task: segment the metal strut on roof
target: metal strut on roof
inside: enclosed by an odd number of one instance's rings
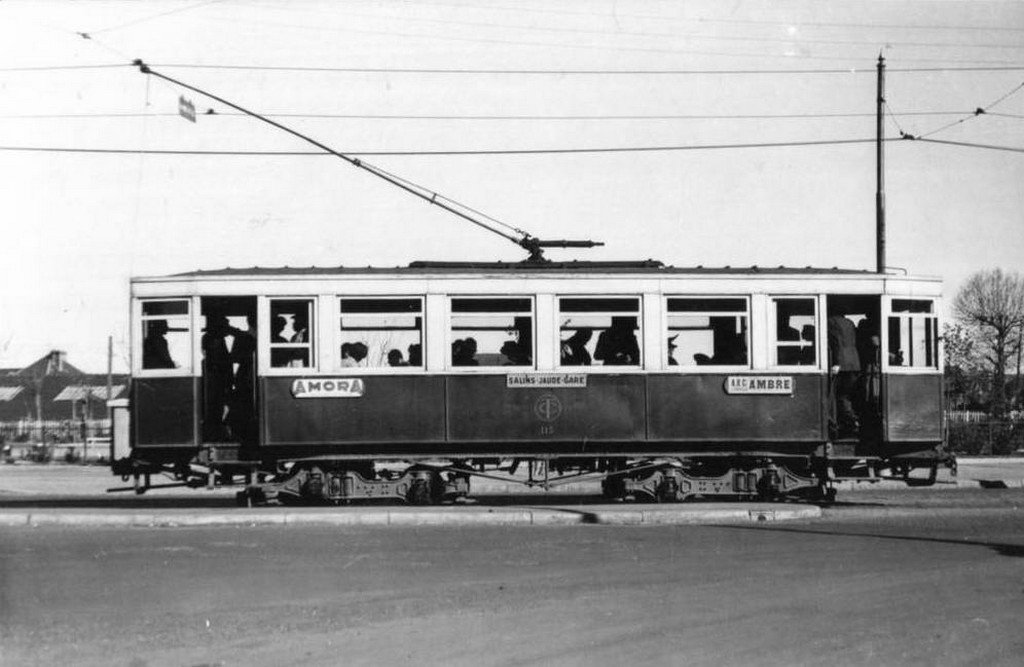
[[[514,229],[515,236],[500,230],[475,216],[459,210],[443,201],[438,201],[438,194],[433,192],[428,193],[427,189],[393,175],[360,159],[341,153],[318,141],[291,128],[204,90],[155,71],[139,59],[132,62],[144,74],[149,74],[207,97],[275,127],[303,140],[318,148],[374,175],[406,191],[463,219],[511,241],[528,252],[530,256],[524,261],[530,263],[542,263],[547,261],[543,255],[543,249],[551,247],[570,248],[589,248],[605,244],[589,240],[551,240],[539,239],[522,230]],[[458,202],[442,197],[461,207]]]

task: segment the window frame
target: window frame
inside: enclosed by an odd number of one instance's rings
[[[911,375],[919,374],[932,375],[944,373],[944,352],[941,327],[942,323],[940,315],[941,301],[939,297],[923,296],[887,295],[883,298],[882,309],[881,343],[882,349],[882,373]],[[934,320],[935,350],[936,364],[932,366],[922,366],[894,365],[890,363],[888,351],[890,342],[889,327],[890,319],[895,315],[912,315],[912,313],[893,314],[893,301],[926,301],[931,303],[931,312],[918,314]]]
[[[190,377],[195,374],[197,349],[198,311],[194,298],[189,296],[174,297],[170,296],[161,296],[157,297],[135,297],[134,305],[133,327],[136,341],[133,345],[133,374],[139,377]],[[143,367],[144,339],[144,322],[159,319],[169,320],[173,318],[185,319],[188,324],[188,349],[184,359],[176,368],[154,368],[148,369]],[[187,314],[172,316],[148,316],[143,314],[145,303],[161,303],[177,302],[185,302],[187,306]]]
[[[822,309],[822,296],[818,294],[808,294],[767,294],[767,322],[766,333],[768,357],[766,359],[767,369],[774,371],[779,370],[791,373],[820,373],[822,366],[823,354],[822,350],[823,342],[821,315]],[[796,364],[778,364],[778,345],[779,341],[777,337],[778,322],[777,315],[777,300],[798,299],[810,300],[814,307],[814,325],[815,329],[814,344],[815,359],[813,364],[800,365]]]
[[[558,373],[603,373],[607,374],[628,372],[634,373],[647,371],[645,337],[645,303],[644,292],[632,293],[554,293],[553,298],[553,324],[555,336],[554,367]],[[561,320],[563,316],[560,300],[564,298],[571,299],[636,299],[638,310],[634,313],[619,311],[584,311],[589,315],[605,315],[611,317],[635,317],[638,325],[636,336],[639,354],[638,364],[632,365],[618,365],[592,364],[588,366],[562,365],[561,360],[562,327]],[[595,348],[598,335],[593,337]]]
[[[319,373],[321,367],[320,358],[322,347],[320,341],[321,313],[319,307],[319,295],[301,294],[303,295],[274,295],[266,297],[266,322],[260,322],[259,333],[260,338],[265,350],[266,365],[261,364],[262,373],[269,376],[289,376]],[[274,343],[271,338],[272,330],[273,304],[278,301],[309,301],[311,318],[308,329],[309,338],[306,343]],[[273,350],[278,349],[303,349],[304,346],[309,348],[310,366],[273,366]]]
[[[333,364],[333,372],[341,374],[365,374],[378,375],[401,374],[421,374],[427,372],[428,347],[427,300],[425,294],[389,294],[383,295],[361,294],[337,294],[334,298],[334,319],[333,333],[335,346]],[[403,366],[399,367],[383,366],[365,366],[345,367],[341,366],[341,358],[340,347],[342,343],[343,330],[341,326],[341,319],[347,315],[341,310],[341,302],[346,299],[357,300],[372,300],[383,301],[390,300],[415,299],[419,301],[420,310],[417,316],[420,318],[420,341],[422,362],[420,366]],[[368,316],[372,314],[355,314],[357,319],[361,316]],[[401,350],[406,355],[408,350]]]
[[[537,350],[538,346],[537,317],[537,304],[538,298],[536,293],[494,294],[456,294],[450,293],[445,295],[446,310],[445,315],[444,350],[444,372],[451,373],[479,374],[484,373],[524,373],[533,372],[538,369]],[[453,309],[455,299],[483,300],[494,299],[527,299],[530,304],[529,316],[531,320],[532,352],[530,365],[456,366],[452,364],[452,345],[456,338],[453,327],[453,318],[466,313],[455,313]],[[492,315],[501,316],[500,312],[474,313],[483,316]],[[504,314],[514,317],[526,315],[524,313],[514,313],[509,311]]]
[[[752,345],[754,327],[752,309],[752,300],[750,294],[694,294],[672,293],[663,295],[662,303],[663,317],[663,338],[665,342],[660,363],[663,370],[675,373],[694,374],[723,373],[727,374],[754,370]],[[714,316],[716,314],[708,311],[696,311],[684,313],[669,311],[669,299],[743,299],[745,306],[746,327],[745,338],[747,360],[745,364],[716,365],[711,364],[705,365],[670,365],[667,340],[671,335],[670,319],[673,315]],[[736,316],[738,311],[728,311],[717,315]]]

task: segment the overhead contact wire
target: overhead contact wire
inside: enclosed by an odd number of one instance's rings
[[[780,142],[659,146],[530,149],[456,150],[386,151],[347,151],[344,155],[329,149],[325,152],[313,151],[251,151],[229,150],[165,150],[155,149],[145,151],[152,154],[199,155],[310,156],[336,155],[352,161],[351,156],[450,156],[473,155],[531,155],[617,153],[736,149],[838,145],[860,144],[876,142],[873,138],[858,139],[819,140]],[[38,152],[121,153],[135,153],[140,151],[133,149],[116,149],[18,146],[0,146],[0,150]],[[359,166],[370,168],[397,181],[412,183],[392,175],[378,167],[360,161]],[[469,206],[459,203],[461,207],[471,210]],[[427,188],[416,185],[425,191],[432,192]],[[445,198],[437,193],[438,198]]]
[[[1024,82],[1021,83],[991,103],[983,107],[979,107],[969,115],[946,124],[922,135],[911,138],[921,139],[925,138],[959,125],[979,116],[987,114],[989,109],[998,105],[1019,91],[1024,87]]]

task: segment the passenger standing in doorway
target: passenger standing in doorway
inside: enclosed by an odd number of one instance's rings
[[[880,382],[881,373],[880,364],[880,333],[877,318],[874,313],[870,313],[858,323],[856,330],[857,349],[862,368],[862,378],[860,392],[861,409],[862,421],[865,415],[871,415],[875,421],[879,412]]]
[[[246,316],[247,331],[232,329],[234,336],[234,343],[230,353],[234,371],[234,382],[229,409],[228,417],[231,428],[235,436],[241,443],[243,448],[256,444],[255,413],[256,362],[257,336],[256,317],[251,314]]]
[[[828,352],[835,404],[835,425],[837,438],[855,436],[859,433],[859,420],[854,407],[854,400],[857,393],[858,379],[861,366],[857,349],[857,340],[856,329],[852,321],[836,310],[831,309],[827,320]]]
[[[227,345],[226,338],[232,330],[226,318],[221,314],[208,314],[207,323],[201,342],[204,357],[203,364],[204,388],[204,436],[207,441],[223,441],[229,438],[227,427],[227,414],[233,386],[233,361]]]

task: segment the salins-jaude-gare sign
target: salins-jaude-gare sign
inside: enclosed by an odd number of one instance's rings
[[[750,376],[742,375],[740,376],[730,376],[726,377],[725,390],[727,394],[760,394],[793,395],[793,376]]]
[[[507,374],[506,379],[506,388],[583,388],[587,386],[587,374],[567,373],[535,373]]]

